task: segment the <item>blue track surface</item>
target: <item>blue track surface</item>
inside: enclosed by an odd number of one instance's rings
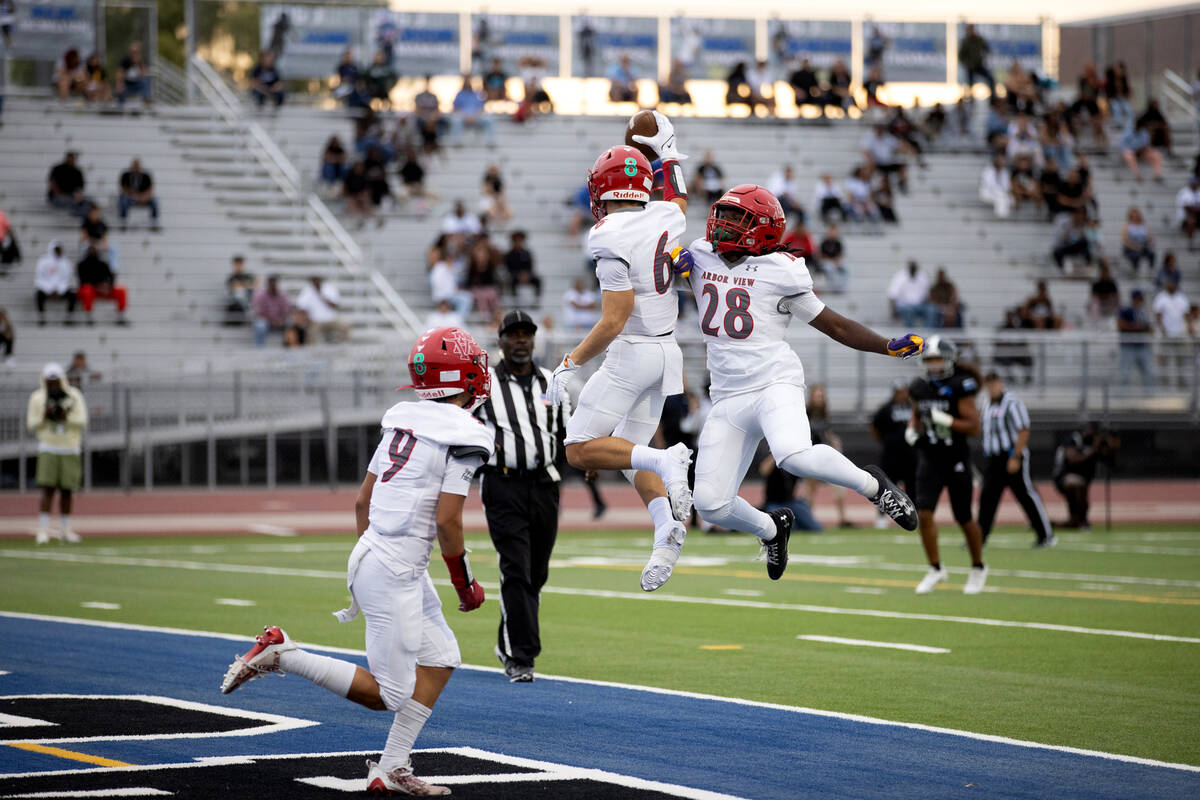
[[[469,745],[489,751],[607,771],[750,798],[960,798],[966,789],[987,797],[1200,798],[1200,773],[775,709],[554,680],[514,686],[497,673],[463,669],[454,676],[416,746],[426,748]],[[347,751],[381,749],[390,722],[389,715],[367,711],[294,677],[261,679],[226,697],[217,688],[227,664],[246,646],[220,639],[6,618],[0,618],[0,671],[0,695],[43,694],[148,694],[310,719],[321,725],[267,735],[136,742],[88,742],[60,746],[137,764],[181,762],[204,756]],[[85,765],[0,745],[0,773],[79,768]]]

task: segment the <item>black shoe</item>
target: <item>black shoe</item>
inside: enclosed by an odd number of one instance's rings
[[[510,662],[505,671],[511,683],[534,682],[534,669],[532,664],[528,665],[520,665],[514,662]]]
[[[594,507],[592,519],[597,520],[601,519],[607,512],[607,507],[605,503],[600,503]]]
[[[769,516],[776,522],[776,534],[774,538],[763,543],[766,557],[768,577],[772,580],[779,580],[786,569],[788,561],[788,545],[794,521],[794,514],[790,509],[782,508],[769,512]]]
[[[1036,549],[1047,549],[1055,547],[1058,542],[1057,538],[1052,532],[1048,537],[1037,540],[1033,546]]]
[[[864,468],[867,472],[877,479],[879,486],[879,491],[871,500],[881,512],[887,515],[903,528],[910,531],[918,529],[918,519],[915,507],[911,499],[892,482],[880,467],[872,465]]]

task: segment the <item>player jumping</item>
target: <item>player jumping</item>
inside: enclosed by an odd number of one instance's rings
[[[751,533],[763,540],[769,577],[777,581],[786,569],[793,516],[788,508],[765,514],[740,497],[737,490],[761,439],[765,437],[777,464],[792,475],[819,479],[860,493],[908,531],[917,528],[917,516],[911,500],[876,465],[861,469],[833,447],[812,444],[805,408],[805,374],[799,357],[785,341],[786,329],[795,317],[840,343],[857,350],[907,359],[921,352],[924,339],[911,333],[890,341],[864,326],[833,311],[814,295],[812,279],[802,259],[780,249],[786,217],[777,197],[761,186],[741,185],[726,192],[710,209],[705,237],[696,241],[676,259],[680,275],[687,271],[699,307],[701,332],[705,338],[713,406],[699,438],[694,492],[695,504],[701,518],[716,525]]]
[[[687,198],[678,161],[687,157],[677,152],[671,120],[654,111],[658,127],[655,137],[634,136],[634,140],[652,148],[662,161],[665,201],[650,201],[653,178],[650,162],[633,146],[616,146],[601,154],[587,176],[592,212],[598,221],[589,234],[588,246],[602,291],[601,319],[555,370],[546,397],[558,406],[574,371],[603,352],[605,361],[586,383],[566,427],[565,447],[568,463],[580,470],[623,470],[647,505],[654,527],[654,548],[640,580],[643,590],[652,591],[667,581],[683,542],[692,505],[687,473],[693,452],[681,443],[665,450],[647,447],[659,424],[665,397],[683,392],[682,355],[674,334],[679,307],[673,290],[674,270],[670,253],[685,230]]]
[[[370,709],[391,711],[395,716],[379,763],[368,761],[367,792],[419,796],[449,795],[450,789],[424,782],[413,774],[409,752],[455,667],[462,663],[456,638],[446,623],[428,566],[433,541],[436,537],[464,612],[480,607],[485,592],[473,578],[463,545],[462,510],[475,470],[490,457],[494,435],[469,414],[491,392],[487,356],[467,332],[454,327],[429,330],[418,341],[409,355],[408,370],[420,401],[396,403],[382,418],[383,435],[370,463],[355,506],[359,539],[349,559],[348,582],[353,604],[335,616],[347,623],[362,611],[366,619],[366,647],[369,671],[346,661],[310,653],[298,648],[280,628],[268,626],[252,648],[229,667],[220,687],[224,694],[269,672],[294,673]]]

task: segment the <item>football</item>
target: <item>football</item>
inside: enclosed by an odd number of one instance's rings
[[[630,119],[625,132],[625,144],[636,148],[651,162],[655,161],[658,157],[653,149],[634,141],[632,137],[636,135],[652,137],[658,133],[658,126],[652,111],[644,110],[636,113]]]

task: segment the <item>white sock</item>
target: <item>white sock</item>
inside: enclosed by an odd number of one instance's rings
[[[631,468],[636,471],[650,471],[662,475],[662,456],[665,451],[642,445],[634,445],[631,455]]]
[[[857,466],[840,452],[827,445],[821,444],[788,456],[778,465],[795,476],[814,478],[851,489],[869,499],[874,497],[879,491],[878,481],[871,475]]]
[[[728,502],[714,509],[697,509],[702,519],[712,524],[725,528],[750,533],[764,541],[771,541],[776,535],[777,531],[775,521],[766,513],[756,508],[740,496],[736,496]]]
[[[431,709],[410,698],[400,711],[396,713],[379,763],[384,772],[391,772],[397,769],[411,770],[410,753],[419,733],[432,713]]]
[[[65,532],[70,530],[70,514],[60,514],[61,530]]]
[[[647,507],[652,521],[653,527],[657,530],[671,524],[674,520],[670,502],[666,497],[658,497],[650,501]]]
[[[46,512],[41,512],[38,516],[38,526],[39,530],[48,530],[50,523],[50,514]]]
[[[280,667],[284,672],[300,676],[342,697],[347,697],[358,666],[350,662],[311,653],[298,649],[285,652],[280,655]]]

